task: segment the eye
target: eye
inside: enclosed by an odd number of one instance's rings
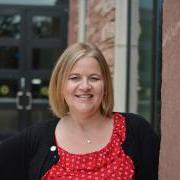
[[[96,77],[90,77],[90,80],[94,82],[100,80],[100,78]]]
[[[70,76],[68,79],[68,80],[77,81],[81,78],[78,76]]]

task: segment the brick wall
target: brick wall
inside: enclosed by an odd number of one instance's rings
[[[113,74],[114,45],[115,19],[115,0],[89,0],[87,5],[87,25],[86,38],[88,42],[92,42],[96,44],[102,51],[106,58],[110,68],[110,69]],[[69,23],[69,38],[68,43],[71,44],[77,41],[77,31],[78,25],[77,27],[78,17],[78,0],[70,0],[70,4]]]
[[[77,42],[77,36],[78,20],[78,0],[69,0],[69,13],[68,28],[68,45],[72,44],[76,42]]]
[[[114,45],[114,40],[115,24],[114,19],[115,21],[115,1],[113,0],[90,0],[92,1],[88,1],[88,11],[87,18],[88,16],[87,23],[87,40],[96,44],[103,52],[105,56],[110,67],[111,73],[113,70],[113,65]]]

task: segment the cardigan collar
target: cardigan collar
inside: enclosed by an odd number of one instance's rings
[[[50,169],[52,165],[56,163],[59,159],[59,157],[57,147],[55,140],[55,129],[57,124],[59,120],[57,118],[55,121],[54,119],[52,123],[49,123],[49,125],[47,129],[46,137],[44,138],[43,139],[42,145],[43,144],[44,144],[43,148],[46,148],[46,152],[45,155],[42,159],[40,167],[41,167],[40,173],[40,177],[41,177]]]

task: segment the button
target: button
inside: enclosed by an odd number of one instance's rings
[[[56,146],[51,146],[50,149],[52,151],[56,151]]]

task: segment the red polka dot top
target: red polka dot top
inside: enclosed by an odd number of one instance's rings
[[[58,147],[58,153],[60,157],[58,162],[51,167],[45,174],[42,178],[42,180],[66,180],[70,179],[85,180],[89,179],[98,180],[110,179],[113,180],[132,180],[134,175],[134,166],[133,162],[129,156],[125,154],[125,153],[121,146],[124,141],[126,137],[125,118],[118,113],[114,113],[113,118],[114,123],[113,132],[109,143],[103,148],[97,151],[91,153],[83,154],[77,155],[79,154],[73,154],[69,153],[60,147]]]

